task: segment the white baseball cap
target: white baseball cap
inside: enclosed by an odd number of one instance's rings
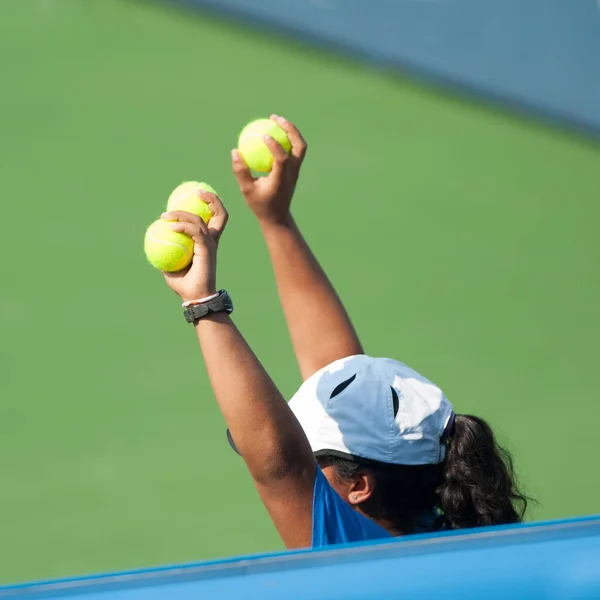
[[[392,359],[355,355],[335,362],[320,370],[303,383],[289,404],[307,436],[315,455],[330,455],[402,465],[438,464],[444,460],[447,438],[453,434],[455,414],[452,406],[441,389],[407,366]]]

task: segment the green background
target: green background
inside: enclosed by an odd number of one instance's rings
[[[514,453],[521,480],[539,503],[529,518],[549,518],[597,512],[598,351],[600,150],[588,142],[408,83],[393,76],[238,26],[174,7],[121,0],[1,0],[0,5],[0,173],[2,210],[0,319],[0,582],[163,564],[282,548],[239,459],[228,448],[193,332],[184,324],[178,302],[142,255],[144,228],[162,211],[171,189],[185,179],[205,179],[217,188],[233,215],[220,252],[220,281],[237,300],[236,320],[282,390],[289,396],[300,381],[280,310],[269,263],[257,226],[240,198],[228,162],[239,129],[249,120],[275,111],[298,123],[310,143],[309,153],[295,203],[297,218],[349,308],[369,353],[400,358],[442,386],[459,411],[474,411],[489,419]]]

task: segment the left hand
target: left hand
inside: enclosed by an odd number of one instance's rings
[[[246,202],[261,223],[285,223],[289,221],[290,213],[290,206],[299,175],[301,166],[307,150],[307,144],[297,127],[283,117],[271,115],[271,119],[285,131],[291,143],[291,151],[289,155],[275,139],[266,135],[264,142],[273,155],[273,167],[268,176],[254,178],[242,155],[237,149],[232,151],[233,170],[244,198]]]
[[[170,273],[163,273],[167,284],[179,295],[183,302],[200,299],[216,293],[216,270],[218,242],[228,220],[228,213],[217,195],[202,191],[198,193],[202,200],[208,204],[213,215],[207,225],[199,216],[183,211],[176,211],[165,213],[160,217],[169,222],[174,231],[190,236],[194,242],[194,256],[191,264],[186,270]]]

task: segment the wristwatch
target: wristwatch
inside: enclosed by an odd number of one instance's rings
[[[188,323],[194,323],[206,316],[212,313],[225,312],[229,314],[233,312],[234,308],[232,301],[226,290],[220,290],[216,296],[205,302],[199,303],[190,303],[184,306],[184,314],[185,318]]]

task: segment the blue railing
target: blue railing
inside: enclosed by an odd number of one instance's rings
[[[89,600],[186,600],[190,599],[331,600],[358,598],[381,600],[402,598],[479,600],[484,598],[505,600],[555,598],[600,599],[600,516],[430,535],[409,536],[390,542],[370,543],[336,547],[328,550],[292,552],[231,559],[55,581],[0,587],[0,598],[85,598]]]

